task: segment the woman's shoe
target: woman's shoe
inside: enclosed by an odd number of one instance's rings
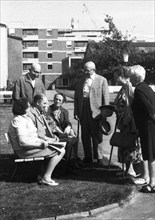
[[[155,193],[155,186],[153,186],[153,187],[148,184],[149,185],[143,186],[140,190],[140,192],[147,193]]]
[[[134,182],[136,185],[145,185],[149,183],[149,179],[139,178],[137,179],[135,179]]]
[[[43,185],[41,184],[51,186],[56,186],[60,184],[54,181],[55,180],[47,181],[46,180],[42,178],[39,183],[39,184]]]
[[[41,175],[38,175],[37,178],[37,182],[40,183],[42,179]]]

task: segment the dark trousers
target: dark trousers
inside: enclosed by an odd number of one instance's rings
[[[99,128],[99,122],[96,120],[92,118],[92,114],[90,106],[90,102],[89,98],[84,98],[83,102],[82,115],[80,119],[81,129],[81,137],[84,150],[85,159],[88,160],[93,158],[94,156],[94,159],[98,159],[98,153],[97,151],[98,145],[101,141],[101,132]],[[92,151],[92,144],[93,146],[93,154]]]

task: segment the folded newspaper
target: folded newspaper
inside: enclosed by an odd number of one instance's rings
[[[65,147],[67,142],[54,142],[48,146],[50,146],[50,147],[60,152],[61,152],[61,149]]]

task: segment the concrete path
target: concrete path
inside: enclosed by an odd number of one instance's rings
[[[107,212],[102,213],[95,217],[83,218],[86,220],[86,219],[89,220],[155,220],[155,194],[148,194],[140,193],[138,192],[136,196],[128,203],[125,204],[124,207],[119,207]]]

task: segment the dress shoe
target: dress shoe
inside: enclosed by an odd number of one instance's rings
[[[136,185],[145,185],[149,183],[149,179],[139,178],[137,179],[135,179],[134,182]]]
[[[86,163],[85,163],[79,158],[77,158],[76,161],[76,168],[85,168],[86,167]]]
[[[97,163],[99,167],[107,167],[109,162],[107,158],[102,158],[104,159],[98,159],[98,163]]]
[[[39,184],[43,185],[52,186],[56,186],[60,184],[58,183],[53,180],[48,181],[42,178],[39,183]]]

